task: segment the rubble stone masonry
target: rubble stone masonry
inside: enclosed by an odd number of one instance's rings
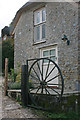
[[[73,91],[77,90],[76,85],[77,80],[79,80],[79,75],[80,75],[79,71],[80,63],[80,41],[78,37],[80,36],[78,29],[80,26],[78,28],[78,7],[78,3],[74,3],[62,2],[63,3],[57,2],[50,2],[46,3],[35,3],[32,8],[25,9],[20,18],[18,22],[14,31],[15,33],[15,46],[14,61],[14,65],[15,69],[17,68],[17,64],[19,63],[21,64],[25,63],[27,58],[39,58],[40,56],[40,48],[47,46],[53,45],[54,46],[56,45],[58,48],[58,64],[62,72],[64,78],[65,90],[69,91]],[[42,7],[45,6],[46,10],[46,41],[38,44],[34,44],[34,27],[33,23],[34,19],[34,15],[33,15],[35,10],[40,8]],[[62,40],[63,35],[64,37],[64,33],[70,41],[70,45],[67,45],[67,43],[63,41]]]

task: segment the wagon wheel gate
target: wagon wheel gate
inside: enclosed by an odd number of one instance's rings
[[[56,63],[52,60],[48,58],[40,58],[38,59],[29,59],[27,60],[28,68],[28,85],[29,87],[28,92],[29,96],[28,101],[28,106],[29,106],[41,109],[48,110],[59,102],[60,102],[62,95],[63,95],[64,83],[63,77],[60,69]]]

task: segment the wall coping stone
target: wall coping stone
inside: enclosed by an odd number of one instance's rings
[[[9,92],[21,92],[21,89],[17,89],[19,90],[16,89],[14,90],[6,90]]]

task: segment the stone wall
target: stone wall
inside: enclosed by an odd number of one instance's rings
[[[80,2],[78,5],[78,22],[79,26],[78,33],[78,79],[80,84]]]
[[[52,3],[52,2],[50,3],[44,3],[44,4],[46,8],[46,18],[46,42],[37,44],[34,44],[33,39],[33,11],[43,6],[43,3],[36,3],[33,7],[29,9],[25,9],[25,10],[22,14],[18,22],[14,32],[15,32],[15,46],[14,61],[14,65],[15,69],[17,68],[17,64],[19,63],[21,64],[25,63],[27,58],[36,58],[40,57],[40,48],[41,48],[45,46],[55,45],[56,44],[58,48],[58,64],[62,72],[64,78],[65,88],[65,89],[69,91],[73,90],[72,91],[76,90],[76,80],[78,80],[78,5],[77,3],[73,3],[61,2],[63,3],[58,2]],[[70,45],[67,45],[67,43],[63,41],[62,42],[62,38],[65,33],[70,41]]]
[[[80,93],[74,93],[76,94],[72,93],[74,94],[67,94],[63,95],[62,100],[61,98],[61,102],[59,102],[59,98],[57,98],[53,96],[46,96],[42,95],[44,96],[40,95],[36,96],[38,99],[37,98],[38,102],[38,104],[36,100],[36,104],[41,105],[39,106],[38,107],[42,106],[40,107],[43,107],[44,104],[44,110],[46,108],[47,109],[48,107],[49,111],[53,112],[53,110],[55,114],[56,112],[59,113],[66,112],[64,113],[69,112],[76,112],[78,114],[80,111],[80,100],[79,102],[80,97]],[[12,90],[8,90],[8,95],[11,99],[15,99],[19,102],[21,102],[21,92],[20,92],[16,90],[12,91],[14,90],[10,91]],[[28,98],[29,102],[28,100],[28,105],[34,106],[32,105],[36,106],[32,103],[34,102],[29,99],[31,98]]]
[[[2,38],[0,36],[0,77],[2,74],[1,75],[2,72]]]

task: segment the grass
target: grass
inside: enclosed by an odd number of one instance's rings
[[[70,118],[72,120],[80,118],[79,117],[79,115],[77,113],[73,112],[70,112],[66,113],[56,113],[58,114],[53,113],[49,113],[47,117],[50,118],[65,118],[69,119]]]
[[[80,111],[79,113],[72,112],[68,112],[64,113],[65,112],[61,113],[55,113],[53,110],[53,113],[52,113],[45,111],[32,109],[33,112],[41,118],[50,118],[48,119],[55,118],[59,118],[57,119],[61,118],[63,119],[67,118],[65,119],[76,120],[80,120],[80,116],[79,118],[80,115]]]

